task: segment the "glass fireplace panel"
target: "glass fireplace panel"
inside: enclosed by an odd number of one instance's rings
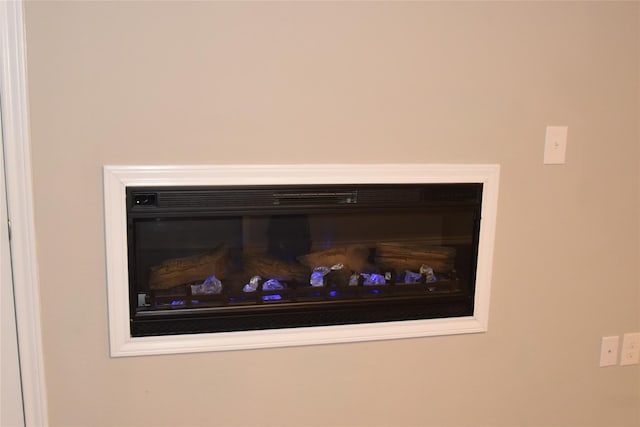
[[[382,185],[211,187],[190,187],[128,188],[127,193],[128,247],[131,335],[139,336],[248,330],[465,316],[472,315],[482,189],[482,184],[391,184]]]

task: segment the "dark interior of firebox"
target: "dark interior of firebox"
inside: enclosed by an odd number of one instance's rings
[[[404,212],[370,212],[364,213],[301,215],[268,215],[149,219],[136,222],[136,279],[140,309],[177,309],[195,306],[213,306],[225,304],[248,304],[269,301],[291,301],[295,299],[369,297],[458,290],[469,278],[473,223],[472,212],[444,213]]]

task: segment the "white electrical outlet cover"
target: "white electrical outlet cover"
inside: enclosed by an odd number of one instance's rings
[[[640,333],[626,333],[623,337],[620,365],[632,365],[640,363]]]

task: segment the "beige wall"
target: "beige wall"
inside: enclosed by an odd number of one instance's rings
[[[26,20],[36,218],[46,375],[52,426],[320,425],[640,426],[640,371],[637,366],[598,368],[600,337],[640,330],[639,224],[640,4],[636,2],[439,3],[435,2],[135,2],[27,2]],[[502,170],[489,331],[484,334],[283,349],[110,359],[108,349],[101,165],[112,164],[295,163],[359,162],[501,163]],[[547,125],[569,125],[568,161],[563,167],[542,165],[544,130]]]

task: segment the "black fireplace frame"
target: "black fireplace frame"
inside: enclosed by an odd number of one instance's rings
[[[482,205],[483,183],[424,183],[420,184],[378,184],[226,186],[150,187],[130,187],[126,189],[129,270],[130,332],[133,337],[309,327],[472,316],[474,309],[475,277]],[[318,288],[300,285],[281,291],[258,291],[251,294],[231,294],[225,291],[218,295],[173,297],[184,300],[179,308],[151,309],[139,308],[140,290],[137,284],[135,221],[161,220],[181,218],[210,218],[258,214],[277,215],[332,213],[356,213],[364,211],[395,211],[399,210],[428,213],[469,211],[473,217],[471,252],[466,258],[466,281],[460,288],[460,279],[450,278],[435,285],[421,284],[397,284],[393,279],[381,286],[357,286],[344,289]],[[217,307],[202,308],[190,302],[217,301]],[[265,297],[286,295],[286,302],[264,302]],[[239,305],[231,302],[242,297],[246,303]],[[149,305],[156,305],[153,296]],[[344,298],[334,298],[338,292]]]

